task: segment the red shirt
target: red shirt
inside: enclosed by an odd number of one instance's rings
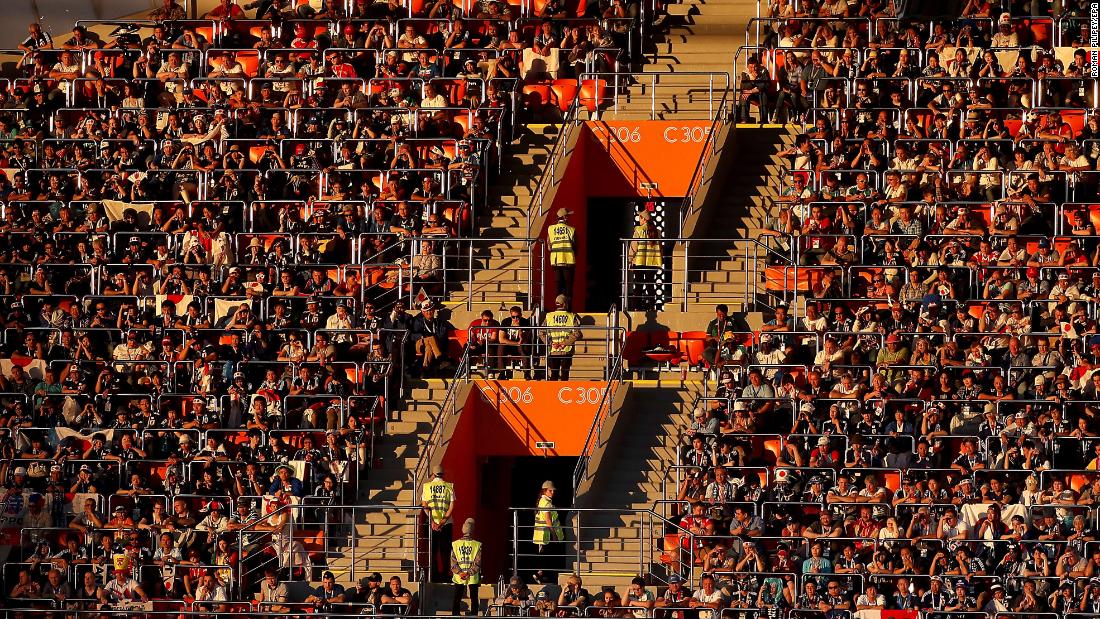
[[[468,331],[469,341],[480,345],[485,343],[486,339],[491,340],[499,330],[500,324],[494,319],[485,319],[481,318],[474,321],[469,326]]]

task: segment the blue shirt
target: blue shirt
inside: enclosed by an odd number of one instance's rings
[[[289,490],[290,494],[297,497],[303,496],[303,485],[302,481],[294,477],[290,477],[286,483],[277,478],[271,484],[267,492],[268,495],[274,495],[277,490]]]

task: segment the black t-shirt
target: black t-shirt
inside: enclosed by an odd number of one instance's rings
[[[383,604],[382,599],[382,595],[388,595],[397,598],[402,597],[407,595],[411,595],[410,591],[404,587],[400,587],[396,595],[394,594],[389,586],[383,586],[385,587],[380,587],[375,591],[373,603],[377,606]]]

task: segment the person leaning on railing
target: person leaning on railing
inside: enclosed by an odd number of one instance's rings
[[[565,586],[562,588],[557,601],[555,617],[572,617],[583,616],[585,610],[593,601],[591,594],[582,585],[582,580],[580,576],[572,573],[568,578]]]

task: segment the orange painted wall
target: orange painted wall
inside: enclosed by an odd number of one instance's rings
[[[577,230],[577,265],[587,265],[588,221],[588,200],[593,197],[646,197],[650,192],[641,188],[641,183],[657,182],[657,189],[652,191],[652,197],[681,197],[685,195],[711,125],[710,121],[678,121],[590,121],[586,122],[548,212],[552,214],[562,207],[575,212],[569,221]],[[584,307],[587,282],[585,268],[577,267],[573,293],[574,307]],[[549,269],[544,279],[544,295],[547,310],[551,308],[555,294],[554,273]],[[557,220],[551,215],[540,234],[545,240],[548,227]]]
[[[484,543],[486,558],[492,557],[492,563],[486,565],[486,574],[495,577],[507,556],[508,514],[501,501],[508,498],[494,495],[494,488],[482,487],[483,467],[490,456],[543,456],[544,451],[533,446],[536,441],[554,441],[557,447],[545,453],[552,456],[576,456],[581,453],[605,383],[598,381],[543,382],[476,380],[446,449],[443,461],[445,476],[455,486],[454,534],[460,536],[461,524],[471,516],[478,522],[476,537]],[[507,489],[506,475],[500,481]]]
[[[546,456],[576,456],[581,454],[600,397],[607,384],[601,381],[540,382],[484,380],[475,380],[475,391],[479,396],[474,406],[469,401],[463,415],[476,409],[478,442],[476,451],[481,455],[508,456],[544,455],[544,451],[536,447],[536,442],[553,441],[556,448],[545,451]]]
[[[657,188],[651,192],[653,197],[683,197],[686,193],[711,125],[711,121],[589,121],[585,124],[589,134],[585,140],[588,157],[588,196],[626,197],[651,195],[641,187],[642,183],[657,183]]]

